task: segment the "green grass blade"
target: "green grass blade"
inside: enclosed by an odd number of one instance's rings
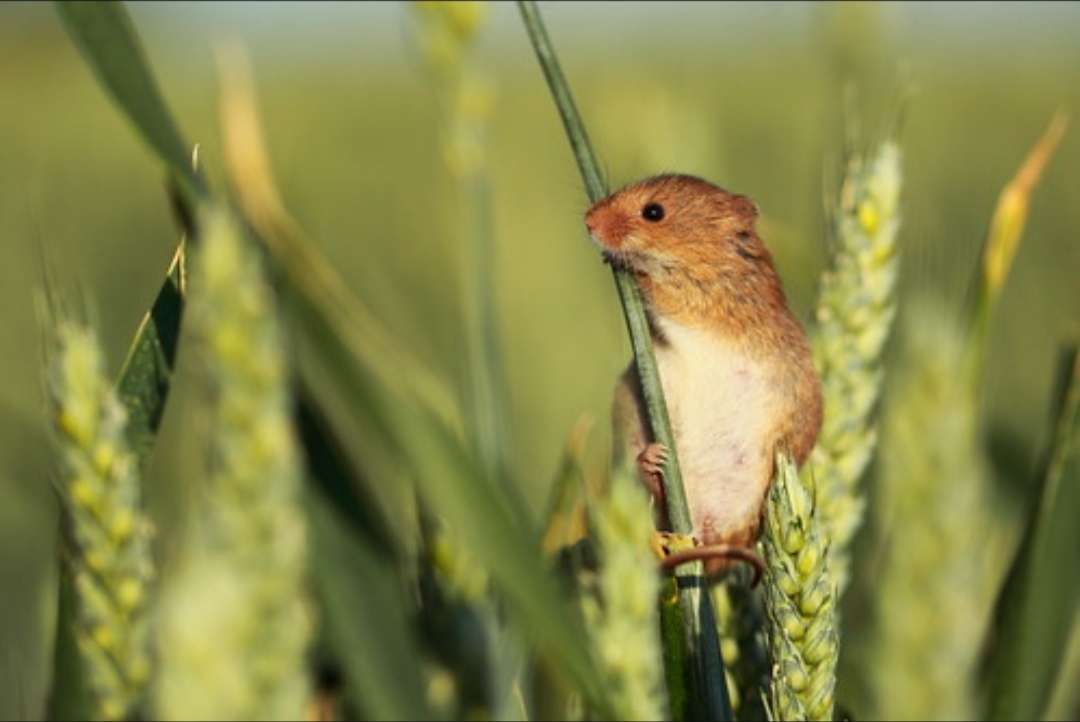
[[[350,715],[362,710],[365,717],[427,719],[433,716],[423,701],[422,686],[416,666],[408,663],[417,653],[417,644],[403,622],[401,611],[409,607],[398,583],[385,583],[394,577],[394,565],[400,561],[399,531],[381,512],[380,506],[363,484],[343,442],[322,408],[314,402],[314,391],[300,381],[296,421],[310,477],[306,495],[311,556],[309,567],[319,613],[322,644],[344,672],[346,709]],[[370,596],[366,590],[378,586],[378,593]],[[381,580],[377,586],[369,582],[374,579]],[[365,620],[380,620],[376,626]]]
[[[1065,653],[1055,686],[1050,696],[1043,719],[1052,720],[1063,720],[1079,716],[1076,711],[1080,711],[1080,687],[1075,683],[1080,677],[1080,609],[1074,618]]]
[[[206,195],[205,182],[193,169],[189,161],[189,147],[184,141],[154,79],[126,7],[120,2],[56,2],[56,8],[65,26],[103,86],[136,127],[143,138],[165,163],[186,193],[197,197]]]
[[[180,192],[174,195],[174,203],[180,204],[182,217],[192,218],[194,199],[206,195],[206,184],[190,162],[187,147],[161,95],[125,6],[118,2],[57,3],[56,9],[67,30],[102,86],[168,168]],[[181,282],[183,253],[181,245],[174,257],[165,280],[151,308],[142,321],[130,347],[117,384],[117,390],[130,418],[128,436],[142,467],[147,463],[168,395],[170,377],[175,359],[183,307]]]
[[[207,185],[189,161],[187,148],[163,99],[143,51],[136,31],[122,3],[89,2],[85,3],[57,3],[57,11],[100,82],[142,136],[168,166],[176,183],[173,201],[186,233],[193,236],[190,220],[196,216],[196,206],[210,194]],[[178,251],[152,307],[143,320],[131,345],[117,384],[117,390],[130,415],[129,437],[142,466],[148,459],[167,398],[177,348],[184,305],[182,281],[182,251]],[[307,444],[323,443],[307,424],[320,415],[307,395],[302,395],[299,407],[301,431]],[[366,513],[357,498],[349,499],[349,492],[339,487],[334,493],[348,515],[361,519]]]
[[[368,486],[360,482],[361,474],[349,458],[344,441],[340,438],[323,409],[313,402],[314,393],[300,380],[296,417],[297,428],[307,461],[308,472],[313,478],[312,483],[315,491],[349,523],[352,532],[363,537],[366,543],[384,557],[393,558],[398,552],[396,534],[374,499],[370,497]]]
[[[1027,529],[998,600],[996,618],[992,626],[986,680],[989,719],[1042,719],[1059,670],[1080,598],[1080,577],[1076,573],[1077,552],[1080,548],[1080,526],[1076,522],[1080,509],[1080,352],[1075,344],[1063,351],[1059,374],[1059,392],[1055,397],[1055,420],[1052,443],[1044,462],[1039,494],[1032,508]]]
[[[483,469],[472,459],[460,440],[443,424],[426,412],[402,409],[400,427],[406,439],[408,458],[416,464],[415,477],[423,495],[459,531],[480,564],[488,570],[500,594],[506,601],[519,626],[532,641],[559,663],[568,676],[578,684],[592,705],[604,715],[611,709],[584,642],[584,629],[563,598],[534,541],[536,537],[529,525],[517,518],[490,491],[494,481],[485,479]]]
[[[494,475],[512,484],[507,461],[507,390],[505,384],[505,373],[499,349],[498,323],[496,309],[493,261],[495,246],[489,182],[484,174],[476,174],[464,181],[465,191],[469,199],[469,265],[473,270],[469,285],[471,323],[468,334],[470,387],[472,392],[471,412],[474,441],[479,454]]]
[[[171,375],[175,362],[183,308],[180,281],[183,245],[175,255],[164,282],[151,308],[144,317],[136,333],[116,385],[118,394],[128,413],[127,437],[138,459],[140,467],[144,469],[151,454],[170,388]]]
[[[641,294],[631,274],[625,270],[612,268],[631,341],[636,366],[647,408],[653,439],[671,450],[663,475],[668,520],[673,531],[689,535],[693,528],[678,461],[677,450],[652,348],[652,340]],[[717,719],[732,719],[710,599],[704,590],[701,562],[694,562],[675,569],[679,580],[679,597],[688,639],[687,651],[691,661],[690,669],[695,699],[702,702],[704,716]],[[590,199],[594,203],[606,196],[609,191],[601,175],[584,126],[535,3],[521,0],[519,6],[524,23],[560,114]]]
[[[192,217],[193,198],[206,195],[206,185],[189,160],[189,152],[159,90],[125,6],[118,2],[57,3],[56,9],[67,30],[105,90],[167,167],[181,192],[174,195],[174,202],[188,205],[181,216]],[[174,257],[166,278],[150,310],[144,318],[130,347],[117,384],[117,390],[130,415],[128,436],[142,467],[147,463],[168,395],[170,377],[175,359],[183,307],[181,280],[183,254],[182,245]]]
[[[413,401],[400,398],[379,384],[372,374],[348,349],[314,307],[300,309],[303,329],[317,353],[310,354],[315,364],[306,372],[329,382],[344,401],[357,427],[378,438],[369,440],[371,447],[385,446],[406,463],[425,500],[458,531],[479,564],[487,570],[518,625],[580,686],[598,709],[609,709],[590,661],[580,623],[570,611],[533,540],[537,538],[526,519],[512,511],[494,490],[500,485],[488,477],[461,440],[434,411],[422,409]]]
[[[327,628],[326,637],[336,657],[343,666],[347,701],[361,712],[364,719],[432,719],[416,660],[416,642],[409,629],[403,590],[387,557],[351,530],[347,521],[326,498],[314,493],[308,493],[313,579],[321,615]]]
[[[374,371],[380,383],[433,408],[451,423],[459,423],[459,410],[449,389],[420,358],[404,349],[355,294],[287,211],[275,185],[258,115],[253,80],[246,56],[239,50],[221,56],[222,86],[220,108],[224,155],[230,182],[242,211],[262,240],[286,290],[307,306],[319,309],[320,316],[334,332],[341,335],[349,349]]]

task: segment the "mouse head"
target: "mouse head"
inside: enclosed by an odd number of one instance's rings
[[[727,305],[741,299],[758,300],[775,296],[771,288],[777,284],[771,256],[753,228],[759,211],[748,197],[734,194],[699,178],[685,175],[660,175],[627,186],[595,204],[585,215],[586,227],[609,261],[628,268],[637,276],[642,288],[658,310],[674,312],[688,308],[714,308],[718,302]]]
[[[763,258],[766,252],[753,230],[758,208],[747,197],[733,194],[700,178],[684,175],[661,175],[627,186],[595,204],[585,215],[585,223],[592,237],[612,261],[625,264],[637,272],[659,279],[664,275],[704,265],[716,268],[730,263],[739,266]]]

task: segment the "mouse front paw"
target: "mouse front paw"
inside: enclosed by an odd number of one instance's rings
[[[668,447],[660,443],[650,443],[637,455],[637,463],[642,472],[646,486],[651,495],[657,503],[662,503],[664,499],[663,481],[664,467],[669,457]]]
[[[664,562],[670,557],[675,554],[691,550],[699,546],[700,542],[692,535],[665,531],[654,531],[650,541],[650,546],[659,559]]]

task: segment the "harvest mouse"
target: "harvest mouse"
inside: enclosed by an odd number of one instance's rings
[[[775,453],[782,450],[801,466],[812,449],[822,422],[822,395],[805,332],[789,310],[772,257],[755,230],[757,207],[748,197],[733,194],[700,178],[684,175],[660,175],[629,185],[595,204],[585,215],[585,225],[609,262],[626,268],[634,275],[645,299],[661,382],[668,408],[693,527],[693,542],[714,552],[706,566],[708,572],[725,570],[733,558],[753,562],[760,573],[761,563],[752,551],[759,534],[764,499],[773,475]],[[668,449],[651,442],[647,412],[633,361],[616,384],[613,415],[617,459],[635,458],[655,499],[663,501],[662,470]]]

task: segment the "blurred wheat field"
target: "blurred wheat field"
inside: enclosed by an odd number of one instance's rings
[[[665,169],[696,173],[755,198],[762,210],[761,227],[798,316],[809,322],[825,254],[823,196],[836,184],[846,123],[859,119],[867,136],[879,135],[902,89],[895,66],[905,60],[918,91],[907,103],[900,138],[904,152],[901,317],[912,294],[931,290],[959,309],[999,192],[1057,108],[1080,108],[1080,71],[1075,50],[1025,26],[1007,40],[942,46],[920,34],[921,10],[890,7],[844,16],[840,7],[823,6],[796,24],[757,8],[753,35],[738,38],[718,25],[715,41],[677,44],[678,29],[718,18],[691,5],[671,11],[667,33],[603,24],[595,6],[583,20],[573,6],[544,7],[595,145],[613,186]],[[52,468],[42,409],[39,325],[29,301],[40,280],[42,253],[65,289],[88,304],[114,374],[172,255],[175,234],[159,168],[100,92],[48,6],[2,6],[0,15],[0,163],[0,233],[7,256],[0,266],[0,314],[9,344],[0,364],[0,589],[0,717],[34,717],[44,696],[54,613],[57,511],[47,481]],[[396,40],[383,56],[361,51],[358,40],[275,57],[273,35],[252,47],[268,143],[286,202],[351,286],[392,332],[454,386],[467,375],[462,349],[465,257],[441,153],[438,109],[406,32],[405,7],[371,13]],[[567,434],[582,411],[606,420],[612,384],[630,352],[610,281],[579,223],[586,202],[554,111],[511,6],[494,7],[492,38],[480,49],[494,86],[489,161],[494,221],[496,303],[509,392],[509,436],[523,497],[538,517]],[[1044,446],[1051,373],[1060,339],[1080,333],[1080,197],[1080,143],[1067,135],[1035,193],[1024,239],[991,329],[982,408],[992,470],[1006,507],[1024,505],[1037,454]],[[166,95],[214,180],[223,178],[214,100],[217,82],[210,60],[214,29],[206,16],[176,31],[192,41],[178,43],[168,27],[171,9],[132,9]],[[181,482],[194,474],[196,440],[180,401],[169,410],[144,489],[166,554],[176,542],[177,509],[190,503]],[[840,655],[840,699],[862,706],[870,683],[858,670],[858,642]],[[872,604],[874,578],[857,579],[844,607],[844,624],[858,631]],[[588,466],[603,468],[608,430],[599,423]],[[842,111],[845,79],[858,89],[852,115]],[[1080,15],[1062,9],[1058,23],[1080,31]],[[883,17],[907,17],[901,32],[886,33]],[[369,21],[361,7],[342,17],[360,24]],[[342,9],[324,5],[315,11],[331,17]]]

